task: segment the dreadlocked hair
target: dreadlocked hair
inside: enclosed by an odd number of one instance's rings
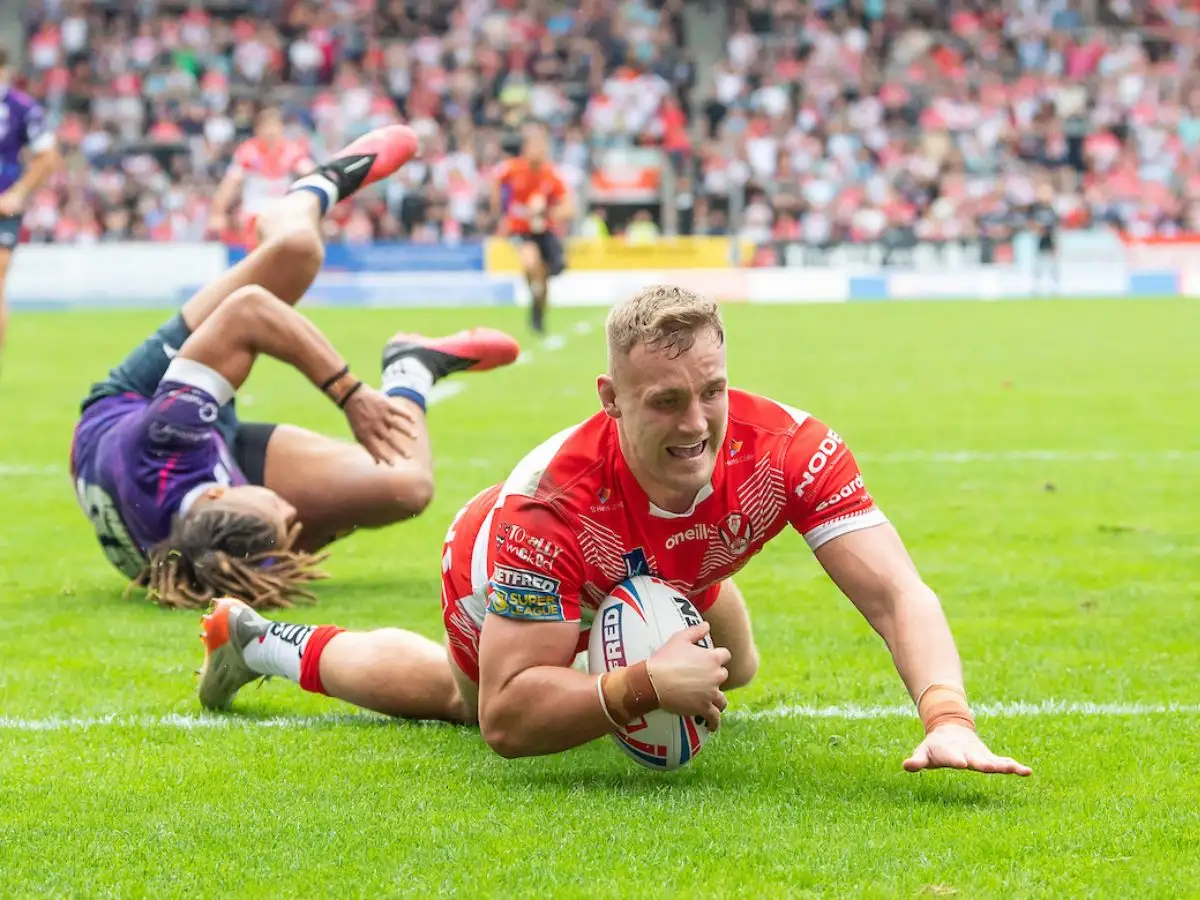
[[[305,585],[329,576],[317,568],[330,554],[316,555],[292,549],[302,527],[296,523],[281,544],[274,523],[259,517],[224,509],[203,509],[176,522],[169,537],[154,548],[142,571],[125,592],[136,586],[147,587],[147,598],[165,608],[204,609],[217,597],[234,596],[256,609],[271,609],[316,602],[316,597]]]

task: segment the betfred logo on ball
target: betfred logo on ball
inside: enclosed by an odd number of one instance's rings
[[[663,580],[650,576],[637,576],[619,583],[600,605],[589,636],[588,658],[590,673],[598,674],[638,663],[648,658],[676,633],[702,622],[702,618],[689,599]],[[612,738],[624,753],[643,766],[662,771],[672,770],[690,762],[700,751],[710,735],[704,722],[656,709],[612,734]],[[711,647],[711,641],[706,637],[701,645]]]

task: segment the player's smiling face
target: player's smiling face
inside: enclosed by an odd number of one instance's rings
[[[677,356],[673,350],[655,350],[645,345],[636,345],[611,378],[602,378],[599,387],[606,410],[617,418],[623,453],[635,477],[656,505],[678,513],[690,508],[698,491],[710,481],[727,426],[728,390],[725,347],[712,329],[701,331],[690,349]]]

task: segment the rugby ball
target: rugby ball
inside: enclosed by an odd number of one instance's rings
[[[601,674],[612,669],[632,665],[648,658],[676,633],[703,621],[689,599],[664,581],[650,576],[637,576],[621,582],[599,606],[589,634],[588,665],[590,674]],[[611,735],[621,750],[639,764],[661,772],[676,769],[694,759],[707,741],[709,733],[703,719],[677,715],[664,710],[654,710]],[[711,640],[707,635],[700,645],[712,648]]]

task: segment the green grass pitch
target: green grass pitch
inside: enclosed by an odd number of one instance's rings
[[[244,691],[230,717],[201,717],[191,675],[201,658],[197,618],[121,598],[122,580],[108,568],[75,501],[65,466],[77,402],[89,383],[157,325],[163,314],[142,312],[15,315],[0,382],[0,896],[198,897],[407,896],[755,896],[1176,897],[1200,893],[1200,305],[1180,299],[1149,302],[915,303],[726,308],[733,382],[812,412],[836,427],[860,457],[868,484],[948,610],[985,740],[1035,768],[1027,781],[947,771],[907,775],[899,764],[921,737],[885,648],[792,534],[784,535],[741,573],[763,656],[758,680],[733,695],[725,726],[693,764],[670,776],[638,769],[605,740],[556,757],[505,762],[471,730],[370,717],[277,680]],[[595,410],[594,376],[603,364],[600,309],[554,312],[562,348],[533,346],[529,364],[459,380],[467,389],[430,409],[439,494],[420,520],[338,544],[319,604],[290,618],[359,628],[399,624],[439,638],[439,547],[451,515],[473,492],[500,478],[533,444]],[[380,343],[397,328],[442,332],[480,322],[525,332],[520,311],[324,310],[309,311],[361,373],[377,372]],[[245,390],[244,417],[287,420],[348,436],[337,410],[285,366],[263,362]]]

